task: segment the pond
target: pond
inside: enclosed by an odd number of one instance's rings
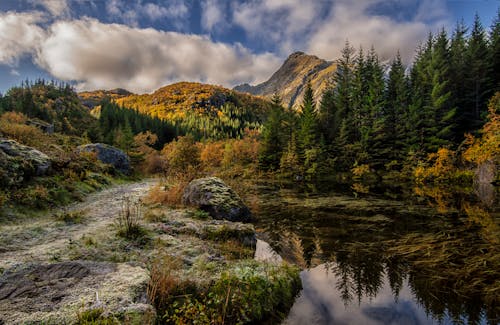
[[[361,184],[317,186],[300,184],[257,183],[246,196],[257,219],[256,226],[259,234],[282,258],[303,268],[301,275],[303,287],[284,324],[498,324],[500,320],[500,212],[497,189],[487,183],[487,188],[460,188],[454,189],[434,187],[388,186],[369,187]]]

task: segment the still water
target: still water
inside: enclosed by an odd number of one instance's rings
[[[500,209],[498,203],[498,190],[493,187],[449,190],[444,188],[424,187],[385,187],[371,188],[360,184],[326,187],[273,184],[258,184],[248,198],[258,219],[256,226],[260,235],[282,258],[303,268],[301,275],[303,288],[283,324],[500,324]]]

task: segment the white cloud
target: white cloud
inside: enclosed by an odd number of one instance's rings
[[[190,11],[184,0],[173,0],[169,1],[164,5],[148,2],[145,3],[141,0],[137,0],[133,1],[129,0],[109,0],[106,4],[106,9],[107,13],[118,21],[125,23],[131,26],[138,26],[140,18],[147,18],[151,21],[155,21],[161,19],[168,19],[180,28],[184,19]]]
[[[220,0],[205,0],[201,2],[201,24],[204,29],[208,31],[212,31],[215,27],[219,26],[223,26],[227,25],[226,18],[227,20],[225,13],[226,7],[224,6],[225,2]]]
[[[233,23],[244,29],[250,37],[263,42],[268,45],[277,44],[283,56],[295,50],[302,50],[326,59],[335,59],[339,57],[341,49],[344,45],[347,38],[356,49],[360,44],[365,48],[370,48],[373,44],[382,58],[392,57],[399,48],[407,63],[411,59],[418,42],[424,39],[429,31],[448,24],[449,13],[444,0],[361,0],[357,1],[347,0],[322,1],[280,0],[254,0],[232,6]],[[407,15],[404,20],[400,18],[401,14],[396,8],[404,10]],[[373,9],[379,9],[384,8],[381,12],[374,13]],[[384,11],[392,11],[392,13],[384,13]]]
[[[287,54],[292,50],[293,44],[302,42],[311,27],[316,21],[326,3],[319,1],[282,0],[258,0],[234,4],[232,8],[232,22],[241,27],[252,37],[260,40],[265,43],[270,44],[278,42],[280,44],[279,48],[283,54]]]
[[[198,81],[229,86],[244,82],[259,82],[265,80],[281,63],[277,57],[271,54],[253,54],[240,44],[232,45],[212,42],[208,37],[170,32],[164,32],[151,29],[140,29],[118,24],[104,24],[94,19],[86,18],[81,20],[55,22],[49,29],[47,38],[41,43],[36,55],[36,63],[57,78],[64,80],[77,80],[79,89],[90,89],[122,87],[138,92],[148,92],[168,83],[184,80]]]
[[[420,41],[424,40],[430,30],[434,30],[440,26],[447,24],[446,17],[446,8],[442,1],[427,0],[418,2],[418,11],[412,20],[402,21],[397,21],[388,16],[369,14],[369,8],[382,3],[386,0],[369,0],[355,3],[347,0],[341,0],[336,2],[327,18],[318,26],[307,44],[307,50],[321,57],[329,59],[338,58],[347,38],[354,47],[361,45],[366,49],[374,46],[381,58],[386,59],[393,57],[399,49],[402,57],[408,63],[413,58],[416,47]],[[425,23],[422,19],[421,12],[435,12],[431,15],[427,14]],[[411,0],[404,0],[409,4],[416,2]]]
[[[36,12],[26,13],[8,12],[6,13],[0,13],[0,64],[15,65],[22,56],[28,54],[32,53],[44,38],[44,30],[36,24],[43,21],[43,17],[41,13]]]
[[[57,17],[65,17],[69,16],[70,12],[70,9],[67,0],[30,0],[34,5],[38,5],[44,7],[52,16]]]

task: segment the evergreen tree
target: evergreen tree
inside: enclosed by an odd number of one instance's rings
[[[298,147],[300,155],[303,159],[306,150],[314,148],[318,143],[318,126],[316,113],[315,108],[315,104],[313,96],[313,91],[309,82],[306,87],[300,114],[299,117],[299,121],[297,137]]]
[[[262,138],[259,159],[259,163],[264,169],[275,170],[279,168],[283,149],[288,141],[286,126],[284,123],[286,120],[281,98],[276,92],[271,99],[272,107],[266,122],[264,124],[262,130]]]
[[[355,61],[353,57],[354,51],[347,40],[341,53],[341,57],[337,63],[337,68],[333,78],[335,85],[334,99],[335,111],[335,115],[333,119],[332,132],[334,134],[333,153],[338,159],[339,167],[343,169],[350,168],[348,154],[349,156],[349,149],[347,146],[352,138],[354,120],[353,111],[353,86]]]
[[[463,125],[467,124],[465,120],[466,115],[467,101],[465,100],[466,86],[466,80],[465,75],[468,68],[467,57],[467,38],[466,40],[467,28],[462,20],[456,26],[451,39],[450,50],[449,73],[449,88],[451,92],[451,98],[452,104],[456,109],[456,114],[455,123],[457,124],[455,130],[455,141],[460,142],[465,131]]]
[[[497,15],[493,21],[491,28],[489,40],[490,46],[491,69],[492,73],[491,78],[492,76],[492,83],[493,91],[500,91],[500,6],[497,11]]]
[[[491,63],[488,59],[489,55],[485,31],[476,12],[474,22],[468,42],[466,55],[467,61],[467,68],[465,72],[466,76],[466,94],[465,102],[466,106],[464,115],[461,119],[462,122],[461,129],[466,132],[470,132],[481,127],[484,121],[487,109],[486,105],[487,101],[491,94],[490,73],[491,75]]]
[[[449,71],[450,54],[448,44],[448,38],[443,28],[435,40],[432,52],[432,58],[429,67],[429,74],[432,79],[432,89],[430,95],[430,102],[434,117],[434,126],[430,129],[432,133],[426,141],[428,145],[427,148],[429,152],[437,151],[438,147],[449,146],[454,138],[454,119],[456,110],[453,105],[449,83],[450,76]]]
[[[386,143],[384,131],[385,118],[383,111],[385,101],[384,96],[385,85],[383,69],[379,61],[378,56],[372,46],[366,60],[366,76],[367,92],[365,96],[365,104],[362,111],[360,133],[361,153],[357,159],[358,163],[369,163],[373,166],[377,167],[385,162],[387,155],[390,150]]]
[[[406,140],[408,135],[407,132],[406,122],[409,116],[408,107],[409,86],[407,77],[405,75],[405,69],[402,63],[399,51],[398,52],[396,58],[392,61],[386,87],[385,96],[385,105],[384,109],[385,123],[384,127],[387,145],[390,149],[387,155],[388,160],[393,160],[402,161],[408,146]]]

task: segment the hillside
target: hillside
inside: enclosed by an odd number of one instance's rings
[[[185,117],[186,113],[195,111],[202,113],[217,112],[225,103],[231,103],[238,107],[244,107],[250,109],[255,113],[259,115],[265,112],[268,105],[266,101],[247,94],[237,92],[219,86],[190,82],[180,82],[162,87],[151,94],[131,95],[122,97],[118,97],[114,99],[117,104],[132,108],[138,109],[140,112],[164,119],[173,120]]]
[[[318,103],[324,90],[336,69],[336,64],[320,59],[316,56],[308,55],[302,52],[295,52],[288,57],[280,68],[272,75],[270,79],[260,84],[254,86],[247,84],[240,85],[234,88],[235,90],[269,98],[276,92],[282,97],[284,104],[297,109],[302,101],[307,82],[310,81],[314,92],[314,98]]]
[[[124,97],[129,96],[134,94],[127,90],[120,88],[109,90],[104,90],[86,91],[78,93],[78,97],[79,97],[83,105],[91,109],[98,105],[106,98],[114,100]]]

